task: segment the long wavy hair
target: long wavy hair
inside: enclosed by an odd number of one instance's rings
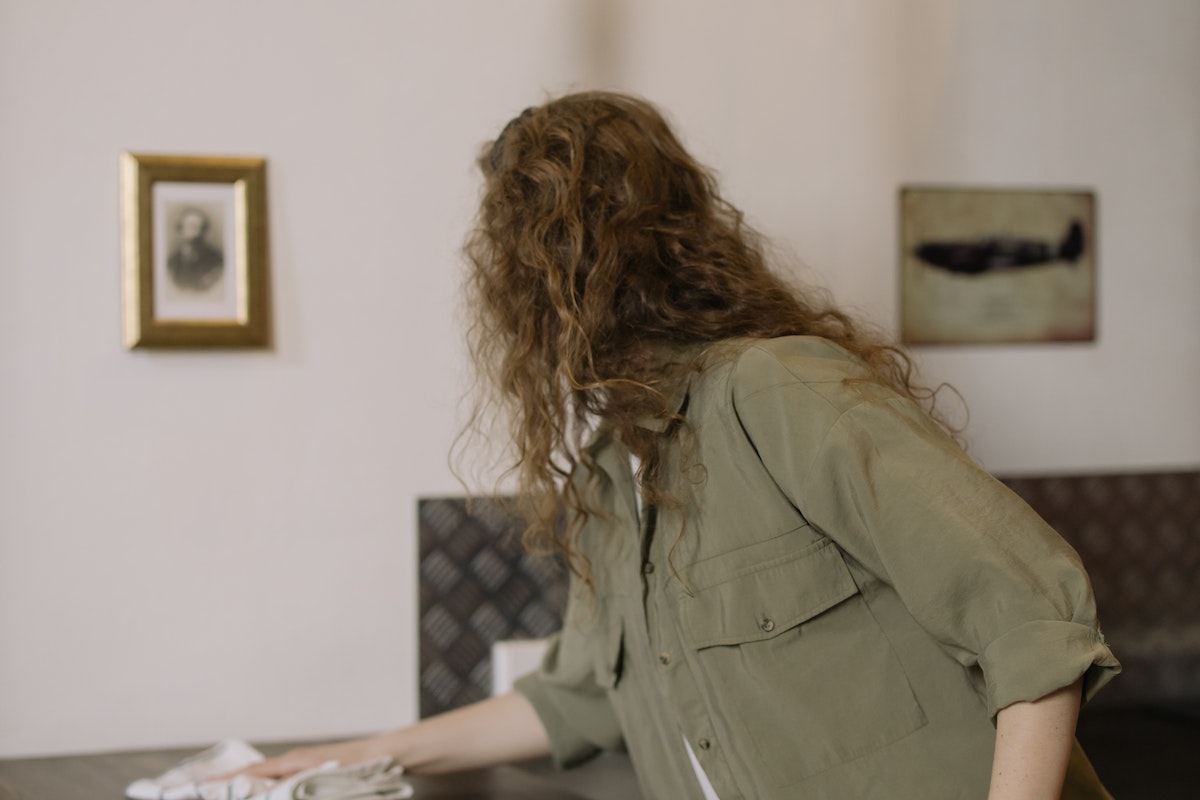
[[[672,388],[686,371],[699,368],[697,359],[679,356],[734,337],[767,338],[797,334],[826,337],[862,361],[875,379],[929,406],[932,393],[914,382],[913,367],[905,354],[824,300],[824,294],[796,291],[768,268],[762,243],[737,209],[721,198],[714,176],[688,154],[660,113],[647,101],[621,93],[587,92],[562,97],[522,112],[483,150],[478,162],[485,180],[477,223],[467,242],[471,353],[483,391],[466,430],[479,430],[491,411],[507,421],[509,474],[517,479],[521,513],[526,519],[525,545],[536,552],[559,551],[576,574],[586,569],[573,538],[590,512],[583,490],[569,477],[579,464],[590,462],[585,442],[600,428],[620,439],[643,464],[636,477],[648,502],[678,506],[659,474],[661,445],[687,428],[669,404]],[[636,422],[655,417],[665,424],[646,427]]]

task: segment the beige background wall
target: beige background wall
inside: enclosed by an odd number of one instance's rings
[[[351,733],[412,720],[416,707],[415,498],[461,491],[445,464],[465,375],[456,310],[458,247],[473,210],[475,149],[514,113],[552,92],[604,83],[644,93],[670,111],[694,151],[721,171],[729,195],[809,278],[832,288],[840,300],[893,327],[896,319],[895,192],[902,182],[1094,186],[1100,200],[1100,340],[1093,345],[922,350],[928,378],[953,381],[971,403],[973,452],[991,469],[1009,474],[1195,466],[1200,457],[1200,132],[1200,5],[1186,0],[1063,0],[726,2],[562,0],[440,1],[0,0],[0,756],[204,743],[226,736],[274,739]],[[120,348],[116,154],[122,151],[264,155],[268,160],[276,347],[269,352],[125,352]]]

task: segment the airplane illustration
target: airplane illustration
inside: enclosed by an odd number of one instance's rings
[[[927,264],[952,273],[973,276],[993,271],[1046,265],[1058,262],[1075,263],[1084,252],[1085,243],[1082,224],[1077,220],[1073,220],[1062,240],[1057,242],[1008,236],[981,237],[973,240],[947,241],[926,241],[914,247],[914,255]]]

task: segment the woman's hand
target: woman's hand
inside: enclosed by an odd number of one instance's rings
[[[539,718],[527,699],[515,691],[434,717],[395,731],[333,744],[299,748],[234,773],[267,778],[283,778],[332,760],[347,766],[385,756],[391,757],[408,771],[433,773],[456,771],[545,756],[550,754],[549,740]]]
[[[385,743],[376,736],[332,744],[297,748],[276,757],[257,763],[239,771],[240,774],[268,778],[284,778],[299,772],[317,767],[329,761],[336,761],[344,767],[392,754],[387,751]]]

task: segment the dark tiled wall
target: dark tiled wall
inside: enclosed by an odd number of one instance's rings
[[[552,561],[525,555],[520,544],[520,526],[493,501],[444,498],[419,500],[420,713],[422,718],[490,696],[491,678],[490,646],[499,639],[542,638],[559,629],[567,584],[564,571]]]
[[[1200,700],[1200,472],[1013,478],[1005,481],[1078,550],[1091,575],[1106,637],[1125,667],[1125,674],[1099,694],[1095,703],[1109,705]],[[419,501],[421,715],[426,716],[484,698],[490,693],[490,645],[498,639],[544,637],[558,628],[565,592],[565,573],[552,562],[529,557],[520,550],[520,527],[492,501],[445,498]]]
[[[1090,574],[1106,638],[1125,668],[1124,674],[1097,696],[1097,704],[1169,703],[1181,700],[1200,701],[1200,471],[1025,478],[1004,480],[1078,550]]]

